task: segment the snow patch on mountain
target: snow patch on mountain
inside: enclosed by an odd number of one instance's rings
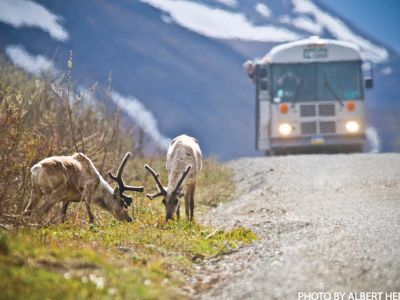
[[[384,67],[386,68],[382,69],[381,73],[386,76],[392,74],[393,72],[393,71],[391,67]]]
[[[173,23],[173,19],[168,15],[163,14],[161,17],[161,18],[164,22],[168,24],[172,24]]]
[[[52,13],[43,6],[35,2],[28,0],[0,0],[0,22],[6,23],[16,28],[19,28],[24,26],[29,27],[37,27],[47,32],[55,39],[61,41],[66,41],[68,38],[68,32],[59,24],[60,18]]]
[[[318,24],[323,27],[327,29],[335,38],[355,43],[360,47],[365,57],[370,60],[376,63],[381,62],[387,61],[389,56],[388,51],[384,48],[380,47],[361,37],[356,34],[345,24],[339,19],[334,17],[323,11],[312,2],[305,0],[292,0],[295,12],[303,14],[308,14],[313,16]]]
[[[381,150],[381,141],[377,129],[372,126],[368,126],[365,131],[367,140],[367,151],[373,153],[379,153]]]
[[[257,3],[255,6],[255,10],[262,16],[267,18],[271,17],[272,13],[271,9],[266,5],[262,3]]]
[[[237,0],[216,0],[216,2],[218,2],[230,7],[237,7],[238,5],[238,4]]]
[[[315,22],[311,19],[309,17],[303,16],[302,17],[298,17],[294,18],[291,22],[294,26],[298,28],[309,32],[316,35],[321,34],[323,27],[319,24]]]
[[[280,17],[279,17],[278,21],[284,24],[291,24],[291,19],[288,15],[284,15]]]
[[[28,72],[37,76],[38,76],[44,73],[49,72],[52,74],[57,74],[58,72],[54,65],[52,61],[45,57],[41,55],[36,56],[29,53],[21,46],[17,45],[10,45],[6,47],[5,52],[12,62],[14,64]]]
[[[250,41],[273,42],[281,42],[297,40],[303,36],[287,29],[271,25],[257,26],[253,24],[242,14],[217,8],[213,8],[199,3],[182,0],[141,0],[141,1],[170,14],[170,15],[176,23],[192,31],[211,38],[222,39],[236,39]]]
[[[117,92],[112,92],[111,97],[113,101],[118,107],[124,111],[135,121],[137,125],[141,127],[146,134],[164,150],[168,148],[171,140],[168,138],[162,135],[158,127],[158,123],[152,112],[147,109],[143,104],[143,103],[136,98],[132,96],[127,97],[123,96]]]

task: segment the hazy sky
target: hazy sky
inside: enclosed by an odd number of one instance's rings
[[[391,46],[400,54],[400,0],[320,0],[321,2],[335,10],[341,15],[352,22],[364,31],[381,41]]]

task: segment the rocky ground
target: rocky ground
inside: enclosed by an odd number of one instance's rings
[[[259,240],[252,245],[238,250],[232,249],[232,253],[200,262],[196,266],[196,275],[190,278],[188,285],[194,299],[298,299],[298,292],[313,291],[348,292],[365,291],[400,291],[400,154],[353,154],[348,155],[307,155],[265,158],[246,158],[228,163],[234,169],[239,195],[234,201],[221,205],[202,217],[201,222],[222,228],[241,226],[250,227],[258,234]]]

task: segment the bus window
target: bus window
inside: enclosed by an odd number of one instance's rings
[[[264,91],[268,90],[268,81],[266,80],[262,80],[260,83],[260,90]]]
[[[257,68],[257,77],[261,79],[267,78],[268,76],[268,71],[267,66],[263,65],[258,65]]]
[[[337,99],[341,100],[362,99],[362,95],[361,88],[362,88],[360,62],[333,62],[331,63],[317,63],[317,80],[318,100],[323,101],[328,101]]]
[[[272,69],[272,77],[273,99],[274,102],[291,102],[314,101],[316,97],[316,93],[315,88],[316,84],[315,79],[315,64],[275,64]]]

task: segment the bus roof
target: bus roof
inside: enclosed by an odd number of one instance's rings
[[[362,60],[362,56],[359,47],[349,42],[329,39],[322,39],[316,36],[314,36],[309,38],[283,44],[273,47],[267,55],[261,59],[259,63],[263,64],[272,63],[297,63],[320,62],[341,61]]]

